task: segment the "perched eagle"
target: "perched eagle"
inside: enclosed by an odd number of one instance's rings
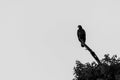
[[[80,24],[79,26],[78,24],[77,37],[78,35],[78,40],[81,42],[81,41],[85,43],[86,39],[86,35],[85,31]],[[81,43],[81,47],[83,47],[85,46]]]

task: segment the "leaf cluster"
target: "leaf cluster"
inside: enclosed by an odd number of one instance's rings
[[[76,77],[72,80],[98,80],[96,79],[100,78],[108,80],[111,80],[116,77],[115,76],[115,75],[119,75],[120,73],[120,69],[119,71],[120,67],[120,58],[117,58],[117,55],[113,55],[111,58],[109,54],[105,54],[103,59],[99,61],[101,61],[101,64],[97,64],[96,62],[88,63],[86,63],[84,64],[77,60],[76,62],[76,66],[74,68],[74,77]]]

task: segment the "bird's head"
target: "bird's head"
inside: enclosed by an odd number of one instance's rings
[[[77,26],[79,27],[77,28],[82,29],[82,26],[80,25]]]

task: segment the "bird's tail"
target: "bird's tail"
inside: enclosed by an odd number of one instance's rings
[[[81,43],[81,47],[84,47],[83,43],[82,45]]]

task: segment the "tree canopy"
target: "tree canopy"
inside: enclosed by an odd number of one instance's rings
[[[72,80],[96,80],[100,78],[106,80],[115,80],[115,76],[118,75],[120,75],[120,58],[117,58],[117,55],[113,55],[111,58],[109,54],[105,54],[104,57],[105,58],[103,58],[99,61],[103,64],[98,64],[95,62],[89,63],[89,62],[84,64],[77,60],[76,62],[76,66],[74,68],[74,79]]]

